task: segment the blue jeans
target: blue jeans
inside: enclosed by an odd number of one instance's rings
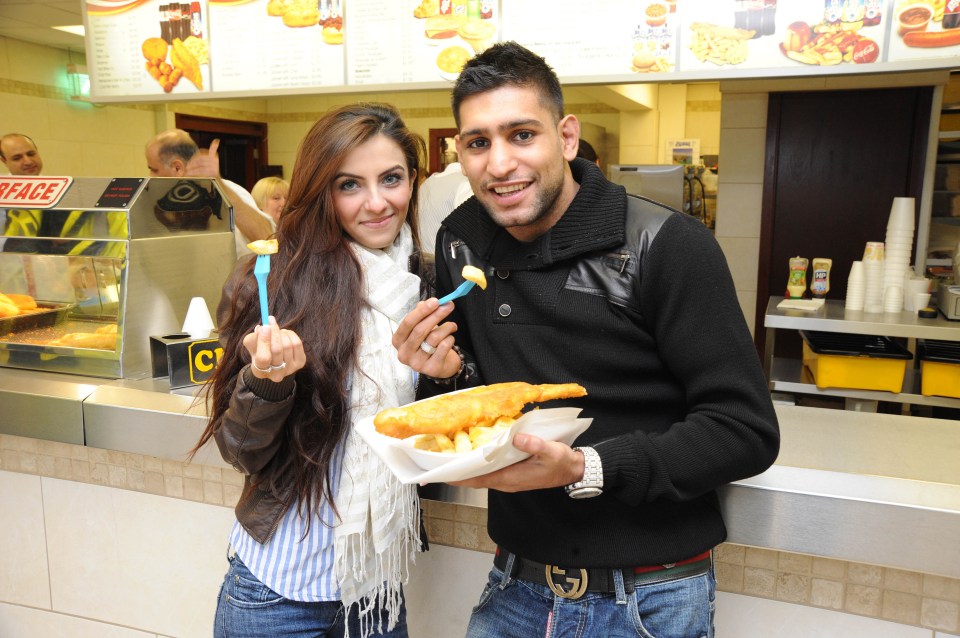
[[[263,638],[275,636],[310,638],[342,638],[345,633],[344,619],[346,614],[351,638],[361,636],[357,604],[352,605],[348,616],[341,602],[302,602],[286,599],[263,584],[251,573],[238,556],[234,555],[229,560],[230,565],[220,590],[215,617],[214,638]],[[383,609],[376,609],[373,636],[393,638],[407,638],[406,609],[403,605],[398,622],[392,631],[387,631],[387,612]],[[386,633],[376,633],[377,622],[382,622],[381,628]]]
[[[613,594],[588,592],[575,601],[555,596],[547,586],[508,578],[504,572],[494,567],[478,604],[473,611],[467,631],[467,638],[708,638],[714,637],[715,577],[712,565],[709,572],[678,579],[637,585],[633,594],[626,594],[620,580]]]

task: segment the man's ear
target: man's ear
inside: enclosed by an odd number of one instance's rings
[[[558,124],[558,132],[561,138],[563,149],[563,156],[567,161],[571,161],[576,157],[578,149],[580,136],[580,123],[573,114],[563,117]]]
[[[172,169],[177,177],[183,177],[186,173],[186,163],[182,159],[176,158],[172,160],[170,165]]]

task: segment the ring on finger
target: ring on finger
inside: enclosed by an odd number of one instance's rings
[[[286,363],[287,362],[283,361],[278,365],[272,365],[271,368],[272,371],[282,370],[286,367]]]
[[[271,365],[264,369],[258,367],[255,362],[251,361],[251,367],[255,370],[263,374],[270,374],[273,370],[278,369]]]
[[[431,355],[435,353],[437,349],[425,340],[420,344],[420,349],[429,355]]]

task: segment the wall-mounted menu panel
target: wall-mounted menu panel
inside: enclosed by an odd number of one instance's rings
[[[208,0],[174,3],[161,0],[84,0],[92,97],[100,101],[197,99],[202,94],[211,97],[236,97],[371,89],[448,88],[466,60],[496,41],[515,40],[544,55],[565,83],[594,82],[613,83],[731,79],[940,69],[960,66],[960,2],[949,0],[598,0],[552,0],[548,3],[517,0]]]

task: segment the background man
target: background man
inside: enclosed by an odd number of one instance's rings
[[[151,177],[202,177],[215,179],[222,188],[234,210],[238,256],[251,253],[245,246],[251,241],[269,238],[276,230],[271,219],[257,207],[252,195],[239,185],[220,176],[218,150],[219,140],[214,140],[208,151],[202,152],[187,132],[181,129],[170,129],[157,135],[146,145],[145,152],[149,172]]]
[[[43,163],[35,143],[31,138],[23,134],[11,133],[0,138],[0,159],[8,169],[11,175],[20,176],[39,176],[43,167]]]
[[[418,199],[419,232],[424,251],[433,252],[441,220],[451,213],[454,209],[469,198],[472,194],[469,182],[463,173],[459,162],[452,162],[441,172],[431,174],[420,186]]]
[[[724,256],[709,230],[700,221],[649,200],[628,196],[624,188],[608,181],[594,163],[576,157],[580,127],[574,115],[564,115],[562,90],[555,74],[543,59],[513,41],[492,46],[466,63],[452,91],[458,156],[475,194],[442,222],[436,256],[438,295],[458,286],[466,263],[486,271],[488,287],[440,307],[434,298],[422,302],[402,321],[393,338],[401,360],[421,373],[421,380],[449,389],[472,382],[582,383],[589,396],[569,401],[593,421],[572,447],[528,434],[517,434],[512,444],[530,458],[460,485],[488,488],[488,532],[498,546],[490,579],[468,627],[468,638],[576,635],[586,638],[623,638],[640,635],[687,638],[712,636],[715,583],[710,550],[727,537],[715,488],[765,470],[777,458],[780,432],[768,389]]]

